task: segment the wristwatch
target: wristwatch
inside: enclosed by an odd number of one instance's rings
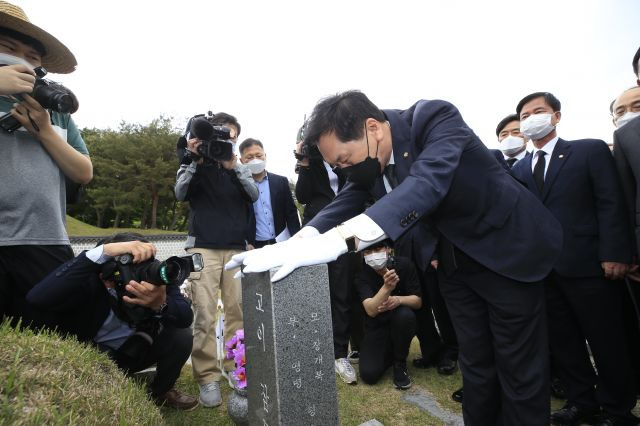
[[[161,315],[165,313],[168,307],[168,306],[167,302],[165,302],[161,304],[159,308],[155,313]]]
[[[347,251],[350,253],[355,253],[357,250],[357,244],[355,235],[345,226],[343,224],[336,226],[336,229],[341,236],[345,241],[347,245]]]

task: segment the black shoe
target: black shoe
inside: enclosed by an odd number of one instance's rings
[[[560,380],[559,378],[551,376],[551,380],[550,391],[552,396],[557,399],[566,400],[566,391],[563,384]]]
[[[437,366],[437,370],[440,375],[451,375],[457,371],[457,361],[445,357],[439,361]]]
[[[454,392],[453,393],[451,397],[455,402],[462,403],[463,401],[464,392],[464,388],[462,386],[461,388],[457,390]]]
[[[599,413],[599,409],[582,409],[574,405],[567,404],[561,409],[556,411],[551,414],[551,424],[558,426],[569,426],[578,425],[584,423],[591,424],[596,421],[598,421]]]
[[[412,361],[412,363],[415,368],[426,369],[431,367],[436,366],[437,360],[437,354],[432,354],[432,355],[425,357],[417,358]]]
[[[628,416],[623,417],[617,416],[607,415],[605,412],[600,418],[594,425],[599,426],[636,426],[638,423],[638,418],[631,414]]]
[[[408,389],[411,387],[412,383],[407,371],[406,362],[395,362],[393,366],[393,381],[396,388],[404,390],[404,389]]]

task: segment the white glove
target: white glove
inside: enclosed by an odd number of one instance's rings
[[[271,278],[273,283],[285,277],[298,267],[326,263],[336,260],[340,255],[346,253],[348,249],[345,240],[335,228],[323,234],[306,238],[292,238],[284,242],[245,252],[234,255],[231,261],[225,265],[225,269],[232,269],[244,264],[243,273],[249,273],[266,271],[274,268],[281,267]]]

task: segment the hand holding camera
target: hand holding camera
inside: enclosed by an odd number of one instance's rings
[[[396,286],[399,281],[399,278],[395,270],[391,270],[387,269],[383,276],[384,281],[383,286],[387,288],[386,289],[390,291],[394,290]]]
[[[29,66],[22,64],[15,64],[2,67],[0,67],[0,95],[10,95],[22,93],[32,93],[36,79],[36,74]]]
[[[162,305],[166,303],[166,286],[157,286],[144,281],[138,282],[132,280],[125,286],[126,291],[135,297],[131,297],[127,294],[123,295],[123,300],[129,303],[141,306],[157,311],[161,308]]]
[[[133,257],[133,263],[139,263],[154,257],[156,253],[156,249],[153,244],[139,241],[127,241],[129,242],[108,243],[103,246],[103,252],[105,255],[114,257],[126,254],[131,254]]]

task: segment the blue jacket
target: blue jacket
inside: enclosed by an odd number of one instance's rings
[[[286,177],[269,172],[268,177],[269,191],[275,230],[275,235],[278,236],[287,226],[292,236],[300,230],[300,222],[289,184]],[[256,238],[256,225],[255,212],[251,204],[251,211],[249,229],[249,242],[253,244]]]
[[[631,235],[625,203],[612,155],[607,145],[601,140],[591,139],[568,141],[558,139],[550,160],[546,174],[542,195],[538,190],[533,178],[532,167],[532,155],[528,155],[513,166],[512,171],[549,210],[561,224],[564,232],[564,242],[561,254],[554,268],[558,274],[571,277],[603,276],[601,262],[610,261],[630,263],[632,246]]]
[[[384,110],[385,115],[390,123],[396,174],[400,184],[389,194],[385,193],[382,177],[378,178],[371,191],[351,182],[308,224],[323,232],[353,216],[370,195],[379,200],[364,213],[373,219],[394,242],[402,237],[409,229],[417,228],[417,232],[412,232],[414,258],[422,263],[430,261],[435,247],[435,237],[428,231],[430,226],[469,256],[492,271],[517,281],[530,282],[539,281],[550,272],[560,252],[562,244],[562,231],[560,225],[536,197],[510,175],[466,124],[456,108],[450,103],[439,100],[421,100],[407,110]]]
[[[88,259],[84,252],[73,259],[65,263],[52,272],[43,280],[32,288],[27,295],[27,302],[37,308],[57,314],[60,323],[51,325],[57,325],[60,331],[74,335],[81,341],[91,341],[103,324],[110,312],[109,295],[99,276],[102,266]],[[167,286],[167,308],[162,318],[163,323],[178,328],[189,327],[193,319],[193,314],[189,302],[181,295],[178,286]]]

